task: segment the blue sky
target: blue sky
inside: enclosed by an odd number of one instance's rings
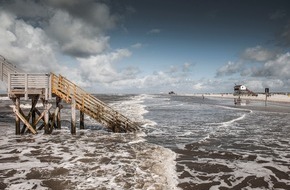
[[[65,76],[89,91],[97,93],[158,93],[172,91],[179,93],[233,92],[234,83],[243,84],[255,91],[263,91],[266,87],[273,91],[290,92],[290,6],[287,0],[266,1],[256,0],[202,0],[181,1],[175,0],[162,1],[158,0],[104,0],[100,1],[88,0],[47,0],[41,1],[13,0],[11,1],[0,1],[0,17],[4,24],[0,25],[0,54],[23,69],[28,72],[54,72]],[[6,88],[2,83],[2,89]]]

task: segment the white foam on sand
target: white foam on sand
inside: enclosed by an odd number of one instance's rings
[[[114,109],[133,120],[135,122],[139,123],[145,128],[157,125],[157,123],[151,120],[147,119],[144,118],[144,115],[149,112],[146,110],[146,106],[144,103],[145,100],[154,98],[153,97],[153,95],[150,95],[143,94],[139,95],[136,95],[125,101],[121,101],[112,103],[109,105]],[[143,135],[144,136],[145,136],[144,132]]]
[[[20,108],[27,109],[31,108],[32,105],[27,103],[28,104],[20,104]],[[43,104],[42,103],[38,103],[34,106],[37,107],[43,107]],[[10,106],[12,109],[14,105],[10,105]]]
[[[9,100],[11,99],[7,96],[8,97],[0,97],[0,100],[5,100],[3,101]]]
[[[83,130],[81,135],[72,136],[63,130],[54,134],[47,136],[41,134],[35,135],[17,136],[10,134],[0,140],[0,170],[2,171],[0,175],[8,189],[32,189],[34,186],[37,189],[47,189],[49,182],[53,185],[59,185],[59,180],[65,185],[61,188],[68,189],[99,189],[104,188],[111,189],[176,189],[177,181],[177,176],[175,170],[175,159],[176,155],[168,149],[137,140],[134,141],[134,135],[130,134],[103,134],[96,131]]]
[[[77,135],[73,136],[69,134],[69,123],[64,123],[61,130],[55,130],[52,135],[42,135],[44,134],[16,136],[14,134],[14,127],[9,125],[0,129],[0,134],[7,134],[0,137],[0,177],[8,189],[47,189],[51,188],[70,189],[151,189],[177,189],[177,179],[175,158],[176,154],[170,150],[157,145],[147,143],[143,137],[147,135],[142,131],[135,134],[117,134],[111,133],[101,130],[77,130]],[[114,103],[113,107],[123,110],[124,115],[128,114],[133,119],[136,115],[138,121],[146,122],[142,115],[147,112],[141,102],[147,97],[142,96],[138,96],[127,102]],[[64,109],[62,113],[63,118],[69,117]],[[89,120],[86,120],[87,125],[96,125]]]

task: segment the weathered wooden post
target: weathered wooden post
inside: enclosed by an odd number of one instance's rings
[[[72,98],[71,107],[71,134],[74,135],[76,134],[76,102],[74,98]]]
[[[84,112],[80,110],[80,129],[84,129]]]
[[[269,95],[269,88],[265,88],[265,106],[267,106],[267,98]]]
[[[39,95],[35,95],[37,96],[33,96],[32,99],[32,104],[31,102],[32,107],[29,114],[31,113],[31,119],[32,119],[31,123],[33,128],[36,129],[36,125],[34,125],[36,118],[36,108],[35,108],[37,103],[39,99]]]
[[[45,100],[44,105],[44,110],[45,108],[44,113],[44,132],[45,134],[49,134],[50,133],[49,126],[49,108],[47,100]]]
[[[15,130],[16,128],[15,132],[16,130],[16,135],[20,135],[20,119],[16,113],[15,116]],[[15,100],[15,108],[19,113],[20,109],[20,97],[16,97]]]
[[[56,118],[57,128],[60,129],[61,129],[61,116],[60,111],[62,107],[60,103],[61,101],[61,99],[58,95],[56,98],[56,106],[58,109],[58,113],[57,111]]]

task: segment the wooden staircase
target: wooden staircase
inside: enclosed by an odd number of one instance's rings
[[[51,84],[52,94],[56,95],[66,102],[72,104],[75,100],[75,107],[79,110],[93,118],[98,122],[104,125],[108,128],[115,132],[132,132],[138,130],[138,125],[130,120],[126,117],[120,113],[114,110],[103,102],[92,95],[86,92],[76,85],[64,77],[60,75],[58,76],[52,73],[51,74]]]
[[[0,55],[0,80],[7,83],[8,95],[15,103],[15,107],[14,111],[16,114],[16,134],[20,134],[19,120],[21,119],[33,134],[38,133],[32,128],[35,128],[35,122],[33,121],[30,127],[29,121],[30,115],[25,116],[19,106],[21,97],[25,97],[25,100],[32,99],[32,105],[36,104],[38,98],[42,99],[45,109],[44,113],[39,115],[39,120],[44,117],[45,123],[44,123],[47,133],[51,133],[55,122],[54,119],[49,121],[50,116],[49,110],[52,104],[49,104],[49,100],[53,97],[57,97],[57,106],[59,102],[59,98],[67,103],[71,104],[72,108],[80,110],[83,119],[83,114],[87,114],[98,122],[114,132],[133,132],[139,129],[138,124],[132,121],[120,113],[114,110],[103,102],[92,95],[83,90],[75,84],[64,77],[60,75],[58,76],[53,73],[48,74],[42,73],[25,73],[9,62],[5,58]],[[30,112],[38,111],[33,105]],[[58,106],[57,112],[61,109]],[[71,133],[75,135],[75,131]],[[73,120],[72,123],[76,123]]]

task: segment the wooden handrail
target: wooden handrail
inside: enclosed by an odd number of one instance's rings
[[[17,73],[22,72],[22,70],[18,68],[14,65],[6,60],[3,56],[0,55],[0,80],[3,81],[7,82],[8,81],[8,77],[9,73]]]
[[[75,84],[64,77],[60,75],[58,76],[52,73],[51,74],[51,85],[52,93],[58,96],[68,103],[71,103],[73,98],[76,103],[76,108],[80,110],[93,118],[98,122],[104,125],[114,131],[120,132],[135,131],[138,129],[138,125],[130,120],[122,114],[116,111],[106,104],[92,95],[88,93],[79,87]]]

